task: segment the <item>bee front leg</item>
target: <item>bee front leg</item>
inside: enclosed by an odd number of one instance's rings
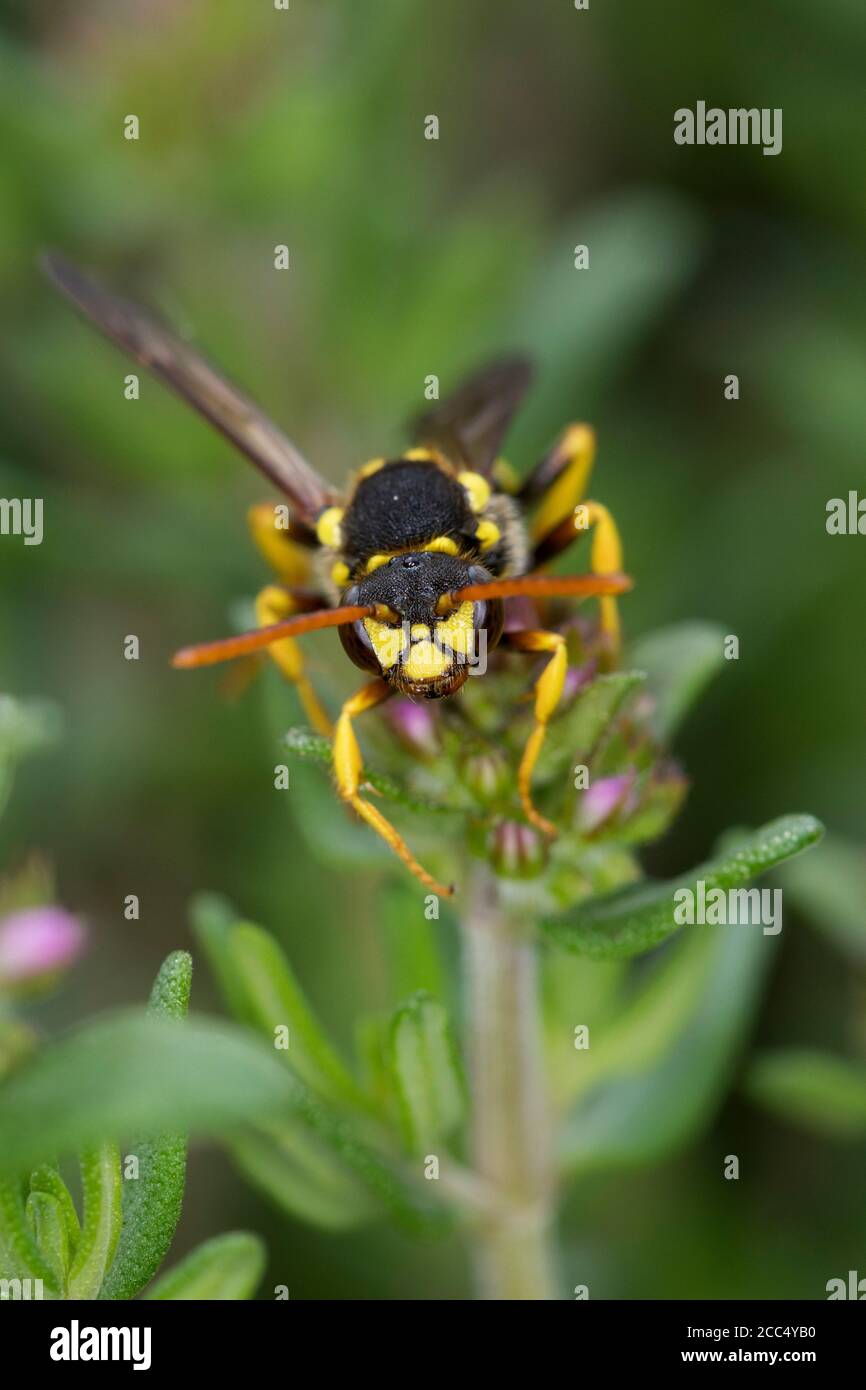
[[[532,629],[506,633],[502,640],[503,645],[525,653],[550,653],[550,658],[535,684],[535,725],[525,747],[518,770],[518,788],[525,815],[529,821],[546,834],[556,836],[557,828],[536,810],[531,797],[531,778],[545,738],[547,725],[562,697],[567,670],[567,654],[565,638],[561,634],[549,631]]]
[[[397,855],[412,874],[434,893],[441,896],[452,896],[453,889],[440,884],[420,866],[397,831],[380,811],[360,795],[359,787],[363,769],[363,762],[352,724],[354,718],[386,700],[393,692],[387,681],[376,679],[361,689],[345,703],[338,718],[334,734],[333,749],[333,764],[338,793]]]

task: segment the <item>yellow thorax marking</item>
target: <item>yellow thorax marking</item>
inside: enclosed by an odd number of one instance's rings
[[[342,541],[341,532],[341,525],[344,513],[344,508],[334,506],[326,509],[319,518],[316,525],[316,535],[321,545],[333,549],[339,549]]]
[[[361,467],[358,473],[359,479],[365,479],[370,477],[380,470],[386,462],[385,458],[381,457],[370,460]]]
[[[457,480],[467,492],[472,509],[477,513],[482,512],[489,501],[491,490],[488,480],[480,474],[470,471],[464,471],[458,474]]]
[[[365,571],[368,575],[401,553],[431,552],[448,554],[453,556],[459,554],[459,548],[456,542],[449,537],[442,536],[433,539],[425,544],[410,547],[404,550],[378,554],[372,556],[366,561]]]
[[[499,528],[493,521],[486,519],[479,522],[475,534],[480,546],[481,550],[488,550],[497,543],[501,538],[501,533]]]

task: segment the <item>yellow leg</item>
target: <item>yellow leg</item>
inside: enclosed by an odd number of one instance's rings
[[[595,457],[595,433],[586,423],[569,425],[538,470],[542,476],[549,475],[551,479],[541,497],[539,506],[531,524],[531,539],[537,542],[553,530],[567,517],[572,515],[576,505],[584,495]]]
[[[412,874],[434,893],[441,896],[451,896],[453,889],[440,884],[419,865],[394,827],[374,806],[360,795],[359,786],[363,765],[361,754],[352,725],[353,718],[379,704],[392,694],[392,689],[384,680],[376,679],[361,689],[345,703],[337,720],[333,745],[333,763],[338,793],[399,857]]]
[[[296,639],[289,637],[274,643],[266,650],[284,675],[296,688],[308,720],[318,732],[330,738],[334,729],[304,670],[303,655]],[[289,591],[276,585],[268,585],[260,592],[256,600],[256,620],[259,627],[268,626],[284,619],[299,611],[298,606]]]
[[[550,652],[550,659],[535,684],[535,726],[527,742],[518,771],[518,787],[524,811],[530,822],[548,835],[557,835],[556,827],[536,810],[531,798],[531,778],[545,738],[547,724],[555,711],[563,692],[567,670],[567,654],[565,638],[560,634],[542,630],[527,630],[507,633],[502,642],[517,650],[532,653]]]
[[[595,454],[595,434],[589,425],[577,424],[568,427],[538,470],[539,481],[550,478],[531,526],[531,537],[535,545],[535,564],[544,564],[553,559],[586,529],[594,527],[590,564],[593,573],[604,574],[619,572],[623,565],[622,549],[617,527],[608,509],[595,501],[581,502],[591,473]],[[614,596],[602,596],[600,600],[600,626],[613,656],[619,655],[620,629],[617,601]]]
[[[312,568],[313,551],[292,538],[288,531],[277,524],[284,512],[282,507],[265,503],[254,505],[248,511],[248,524],[252,538],[258,549],[282,582],[291,587],[302,587],[308,583]]]
[[[610,512],[603,504],[593,501],[588,501],[576,510],[585,513],[587,526],[593,527],[590,562],[592,572],[601,575],[621,572],[623,565],[622,546],[617,526]],[[600,626],[608,641],[613,655],[618,655],[620,646],[620,627],[617,601],[616,597],[608,595],[600,597]]]

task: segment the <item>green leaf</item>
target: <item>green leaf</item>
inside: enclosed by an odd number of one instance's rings
[[[697,952],[705,954],[706,968],[702,971],[703,985],[694,993],[690,1015],[670,1045],[666,1046],[648,1070],[637,1056],[633,1067],[607,1079],[582,1098],[572,1110],[562,1131],[561,1150],[564,1166],[574,1174],[628,1168],[652,1162],[681,1148],[711,1120],[728,1088],[751,1019],[757,1007],[765,976],[778,941],[759,932],[723,929],[698,939]]]
[[[744,1088],[750,1099],[782,1117],[820,1134],[836,1137],[860,1137],[866,1134],[866,1065],[812,1049],[786,1048],[758,1054],[746,1073]]]
[[[42,1280],[50,1295],[59,1296],[60,1286],[52,1265],[41,1252],[30,1224],[27,1220],[21,1184],[17,1177],[0,1178],[0,1278],[37,1278]]]
[[[100,1292],[101,1300],[131,1300],[156,1274],[169,1250],[181,1212],[185,1185],[187,1140],[185,1133],[169,1133],[150,1138],[141,1138],[130,1145],[124,1164],[133,1156],[138,1160],[137,1176],[123,1178],[123,1221],[115,1257]],[[175,951],[168,956],[158,971],[147,1009],[152,1016],[183,1020],[188,1010],[192,979],[192,958],[187,952]]]
[[[370,1103],[333,1047],[309,1005],[284,953],[274,938],[260,927],[247,923],[240,923],[230,929],[228,937],[228,958],[239,989],[243,991],[250,1020],[274,1046],[276,1029],[284,1026],[288,1031],[288,1049],[277,1054],[286,1059],[298,1076],[323,1098],[339,1104],[370,1110]]]
[[[845,954],[860,964],[866,964],[866,852],[862,844],[848,841],[836,834],[828,834],[817,853],[785,865],[780,872],[780,880],[785,896],[819,928],[829,936]]]
[[[81,1234],[69,1273],[68,1296],[71,1300],[91,1300],[96,1299],[114,1254],[121,1227],[121,1175],[119,1150],[114,1142],[105,1142],[97,1146],[85,1148],[81,1155],[80,1166],[84,1204]]]
[[[538,761],[537,778],[541,784],[559,775],[574,760],[587,761],[607,729],[628,698],[644,680],[643,672],[628,671],[601,675],[579,693],[569,708],[549,725],[546,741]]]
[[[34,1056],[0,1087],[0,1132],[4,1133],[0,1169],[23,1171],[59,1152],[77,1150],[113,1135],[123,1140],[142,1133],[168,1130],[218,1134],[291,1105],[295,1092],[292,1076],[259,1041],[234,1025],[191,1017],[182,1028],[170,1021],[145,1015],[143,1010],[123,1010],[89,1022]]]
[[[659,630],[641,639],[629,649],[629,658],[633,665],[647,672],[649,692],[655,697],[652,724],[656,737],[663,743],[669,742],[692,706],[697,702],[706,686],[724,665],[724,629],[714,624],[695,622],[687,622]]]
[[[263,1243],[258,1236],[243,1232],[232,1232],[211,1239],[192,1252],[177,1266],[157,1281],[145,1295],[147,1300],[199,1301],[236,1301],[251,1299],[264,1273],[265,1251]]]
[[[384,885],[381,894],[381,907],[378,915],[382,935],[384,955],[389,974],[390,998],[402,998],[417,990],[424,990],[438,998],[444,991],[445,983],[440,950],[441,926],[425,915],[425,891],[416,885],[399,881]]]
[[[69,1268],[70,1252],[68,1237],[68,1230],[60,1202],[48,1193],[37,1191],[28,1196],[26,1206],[26,1215],[33,1228],[36,1240],[41,1253],[51,1268],[62,1299],[67,1296],[67,1273]]]
[[[542,925],[551,939],[562,947],[599,958],[636,955],[654,947],[681,928],[675,918],[676,894],[685,889],[697,894],[699,882],[704,884],[707,895],[716,888],[725,891],[748,883],[751,879],[816,843],[824,832],[820,822],[809,815],[791,815],[781,818],[742,838],[738,845],[720,857],[706,862],[688,873],[668,882],[643,882],[592,901]],[[747,930],[736,926],[722,929],[726,931]]]
[[[205,954],[225,1002],[231,1013],[239,1022],[248,1023],[252,1022],[252,1013],[244,991],[239,985],[234,973],[230,949],[230,929],[238,919],[238,915],[230,903],[219,895],[203,893],[196,896],[191,903],[190,912],[193,931]]]
[[[230,1144],[232,1154],[244,1174],[277,1205],[295,1217],[317,1227],[333,1231],[350,1229],[382,1213],[380,1204],[347,1164],[323,1141],[300,1122],[284,1120],[260,1127]]]
[[[395,1012],[391,1025],[388,1052],[406,1148],[413,1154],[424,1154],[436,1143],[452,1134],[462,1119],[465,1103],[465,1086],[459,1057],[446,1012],[442,1005],[426,993],[419,991]]]
[[[365,766],[362,775],[362,781],[383,797],[399,804],[408,809],[424,815],[454,812],[462,809],[415,797],[392,778],[385,774],[372,770]],[[296,727],[287,731],[284,738],[285,748],[292,754],[304,760],[315,762],[330,768],[333,760],[331,740],[304,727]]]
[[[31,1172],[30,1183],[31,1193],[41,1193],[49,1195],[56,1200],[60,1208],[66,1229],[66,1237],[70,1257],[74,1254],[80,1238],[81,1230],[78,1215],[71,1194],[57,1169],[45,1163]]]

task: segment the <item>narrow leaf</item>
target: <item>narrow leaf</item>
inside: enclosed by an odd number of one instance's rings
[[[575,759],[586,762],[604,734],[630,695],[640,686],[644,679],[643,672],[628,671],[601,675],[577,695],[569,709],[551,723],[538,763],[537,776],[541,782],[551,780]]]
[[[649,950],[681,928],[674,915],[677,909],[676,894],[685,889],[696,895],[702,882],[706,895],[717,888],[726,891],[748,883],[753,878],[816,843],[824,831],[820,823],[809,815],[789,815],[770,823],[741,839],[737,847],[669,882],[643,882],[598,899],[543,924],[548,936],[561,947],[597,957],[631,956]],[[742,930],[734,926],[723,930]]]
[[[0,1179],[0,1278],[37,1278],[42,1280],[46,1289],[55,1296],[59,1296],[60,1286],[51,1265],[40,1250],[31,1226],[26,1216],[21,1184],[16,1177]]]
[[[445,1009],[432,997],[420,991],[396,1011],[391,1024],[389,1054],[406,1148],[413,1154],[424,1154],[436,1142],[449,1136],[459,1124],[464,1110],[465,1090],[458,1054]]]
[[[185,1185],[187,1140],[185,1134],[168,1132],[154,1138],[133,1141],[124,1161],[122,1228],[115,1257],[101,1290],[100,1298],[110,1300],[132,1299],[156,1274],[169,1250],[181,1212]],[[192,979],[192,959],[188,953],[177,950],[168,956],[158,972],[149,1001],[148,1012],[154,1016],[180,1020],[187,1015]],[[137,1176],[127,1176],[125,1170],[131,1156],[137,1158]]]
[[[91,1300],[96,1299],[114,1254],[121,1227],[121,1178],[119,1149],[112,1141],[82,1151],[80,1165],[84,1204],[81,1234],[69,1274],[68,1295],[71,1300]]]
[[[352,1228],[381,1213],[381,1207],[350,1167],[319,1138],[300,1122],[284,1120],[261,1127],[230,1144],[232,1155],[243,1173],[273,1201],[296,1218],[323,1229],[334,1231]]]
[[[62,1299],[66,1297],[67,1279],[70,1256],[67,1226],[60,1202],[48,1193],[36,1191],[29,1195],[26,1205],[26,1215],[34,1230],[35,1238],[41,1253],[51,1268]]]
[[[145,1295],[148,1300],[198,1301],[238,1301],[252,1298],[264,1272],[265,1252],[263,1242],[252,1233],[239,1232],[225,1234],[209,1240],[192,1252],[177,1266],[157,1281]]]
[[[786,1119],[821,1134],[838,1137],[860,1137],[866,1134],[866,1065],[815,1050],[791,1048],[762,1053],[752,1063],[745,1077],[745,1092],[754,1101]]]
[[[51,1196],[58,1202],[64,1221],[70,1258],[74,1253],[80,1237],[80,1222],[71,1194],[57,1169],[46,1163],[33,1170],[30,1179],[30,1193],[43,1193]]]
[[[283,1054],[297,1075],[322,1097],[337,1103],[369,1109],[369,1102],[333,1047],[309,1005],[284,953],[274,938],[267,931],[248,923],[241,923],[231,929],[228,940],[229,959],[239,988],[243,990],[252,1021],[274,1047],[277,1028],[286,1028],[289,1046]]]

